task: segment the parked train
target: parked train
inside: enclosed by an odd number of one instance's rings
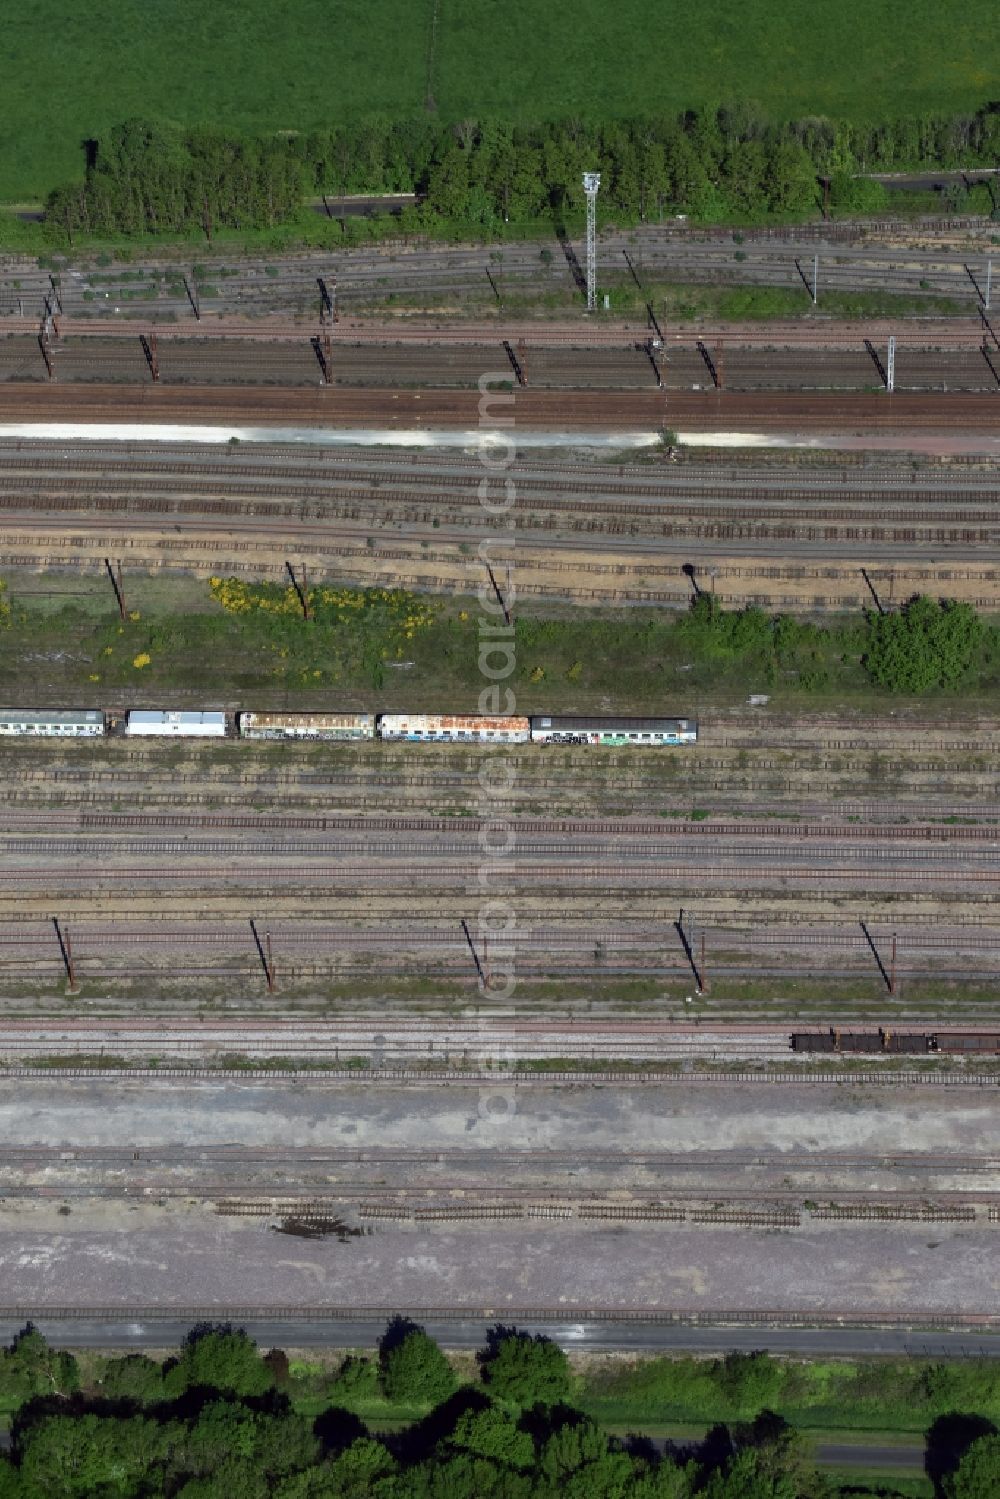
[[[849,1032],[833,1028],[827,1031],[794,1033],[790,1036],[792,1051],[828,1054],[902,1054],[906,1055],[929,1054],[989,1055],[1000,1054],[1000,1033],[934,1032],[918,1032],[910,1033],[884,1029],[873,1032]]]
[[[374,740],[415,743],[514,744],[524,743],[618,747],[674,747],[696,743],[699,729],[695,720],[678,718],[446,715],[410,713],[304,713],[241,711],[231,714],[221,710],[194,711],[130,710],[121,716],[89,708],[76,711],[0,710],[0,737],[89,738],[108,735],[294,741],[322,740],[333,741]]]

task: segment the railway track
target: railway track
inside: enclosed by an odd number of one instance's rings
[[[126,1082],[135,1080],[172,1087],[179,1082],[224,1085],[235,1071],[243,1084],[283,1086],[306,1083],[398,1086],[404,1084],[430,1088],[469,1083],[486,1084],[498,1089],[537,1086],[551,1087],[562,1083],[630,1087],[677,1085],[685,1087],[751,1085],[757,1087],[827,1087],[841,1085],[956,1090],[975,1093],[991,1092],[1000,1086],[998,1074],[883,1070],[828,1072],[798,1070],[776,1073],[756,1068],[689,1072],[668,1070],[634,1071],[611,1065],[601,1070],[567,1068],[517,1071],[516,1065],[499,1075],[495,1068],[435,1070],[427,1067],[311,1068],[307,1064],[288,1069],[242,1067],[234,1069],[192,1066],[64,1066],[42,1069],[26,1066],[0,1066],[0,1078],[39,1080],[40,1074],[62,1082]]]
[[[688,1173],[717,1168],[739,1170],[759,1168],[778,1171],[900,1169],[968,1174],[1000,1172],[1000,1156],[989,1153],[935,1151],[853,1151],[754,1149],[672,1151],[624,1148],[613,1150],[587,1147],[576,1149],[505,1147],[402,1148],[318,1146],[245,1146],[210,1142],[184,1148],[160,1143],[122,1146],[89,1146],[3,1145],[0,1149],[0,1169],[67,1163],[92,1166],[205,1166],[284,1165],[297,1168],[358,1166],[409,1170],[430,1166],[492,1171],[500,1157],[514,1169],[572,1170],[583,1164],[593,1168],[667,1170]]]
[[[418,802],[423,796],[464,812],[462,778],[375,774],[337,777],[323,782],[240,774],[223,791],[190,790],[204,783],[195,775],[175,779],[158,791],[150,792],[144,779],[134,772],[63,775],[57,766],[49,773],[25,774],[26,785],[6,789],[5,831],[27,832],[36,828],[83,829],[82,816],[108,802],[108,785],[138,796],[151,814],[200,816],[204,806],[245,808],[248,788],[253,787],[256,799],[286,807],[301,804],[301,813],[274,812],[276,821],[296,815],[308,821],[337,821],[337,812],[309,813],[312,801],[334,809],[341,800],[353,809],[376,812],[385,806],[385,790],[398,791]],[[625,777],[613,789],[619,818],[642,818],[653,800],[663,804],[662,816],[682,825],[690,823],[693,795],[710,790],[715,816],[768,821],[771,826],[791,832],[800,820],[829,818],[835,823],[846,817],[859,826],[869,822],[936,825],[1000,827],[1000,807],[990,801],[935,804],[933,818],[928,819],[927,801],[918,801],[912,787],[897,803],[868,803],[838,795],[825,805],[818,801],[803,802],[794,785],[761,791],[755,802],[746,788],[734,788],[729,780],[701,781],[682,794],[663,793],[640,777]],[[546,776],[538,776],[531,785],[522,785],[520,815],[528,816],[551,795],[552,788]],[[585,802],[609,796],[607,782],[582,776],[573,784],[576,795]],[[40,799],[57,810],[37,812],[38,788],[57,793]]]
[[[984,343],[1000,345],[971,299],[967,316],[850,320],[815,315],[795,320],[673,322],[658,318],[658,331],[647,321],[524,318],[429,320],[418,315],[388,320],[346,317],[324,324],[317,316],[216,317],[210,320],[159,321],[151,308],[124,326],[122,317],[60,316],[51,342],[55,351],[76,341],[113,343],[142,363],[138,333],[149,327],[166,346],[186,345],[194,354],[211,355],[212,348],[227,344],[288,344],[308,350],[310,338],[328,339],[337,353],[360,348],[401,349],[502,349],[506,343],[519,352],[552,350],[646,352],[653,337],[659,337],[665,359],[682,349],[697,350],[699,346],[768,351],[809,350],[865,352],[866,341],[882,343],[894,335],[899,351],[979,351]],[[0,351],[37,346],[38,317],[0,317]]]
[[[620,458],[591,470],[546,454],[516,454],[510,470],[520,484],[541,483],[558,492],[599,484],[611,491],[625,485],[627,493],[657,494],[664,485],[695,488],[751,484],[773,496],[799,488],[807,475],[809,491],[838,493],[856,486],[881,496],[885,487],[917,492],[957,484],[989,496],[996,492],[989,460],[958,456],[941,461],[928,456],[919,466],[890,454],[813,451],[790,458],[781,452],[734,451],[726,454],[681,450],[672,462],[633,462]],[[140,472],[159,473],[168,462],[197,474],[210,465],[218,473],[253,477],[274,467],[312,483],[316,478],[340,477],[366,483],[408,481],[465,487],[478,484],[483,472],[475,457],[467,453],[357,449],[348,445],[318,453],[279,441],[255,443],[253,463],[239,459],[231,448],[217,449],[181,438],[171,443],[128,441],[126,461],[120,441],[5,437],[0,442],[0,471],[42,461],[95,472],[133,462]]]
[[[982,259],[990,251],[989,221],[935,219],[804,226],[774,231],[743,230],[738,248],[730,232],[673,224],[641,225],[627,232],[603,231],[597,240],[603,282],[653,290],[651,282],[780,286],[800,293],[804,313],[811,307],[806,285],[814,253],[820,253],[822,294],[817,316],[823,317],[823,298],[831,291],[880,290],[919,299],[947,296],[974,315],[981,293]],[[337,276],[337,303],[343,317],[363,307],[384,307],[388,293],[398,300],[392,318],[399,324],[398,299],[422,304],[443,295],[498,324],[496,295],[488,279],[490,247],[388,244],[364,249],[299,253],[269,258],[242,257],[234,264],[212,254],[196,271],[179,259],[148,255],[128,267],[129,285],[124,287],[121,269],[99,271],[84,259],[63,269],[58,279],[59,304],[67,316],[91,318],[102,306],[114,306],[115,322],[170,318],[192,330],[198,329],[189,290],[211,317],[319,317],[319,277]],[[537,241],[504,245],[503,284],[578,298],[567,258],[553,238],[551,264],[540,263]],[[0,311],[13,320],[19,310],[31,319],[40,319],[53,290],[50,274],[27,257],[5,256],[0,287]]]
[[[703,501],[664,495],[651,498],[648,504],[609,501],[587,495],[583,485],[574,486],[582,498],[519,493],[511,510],[527,529],[545,529],[537,513],[581,516],[592,531],[592,516],[631,522],[637,535],[642,527],[656,535],[680,536],[711,528],[711,535],[790,539],[799,532],[812,539],[835,540],[829,527],[848,527],[848,539],[949,541],[996,539],[999,525],[996,510],[974,503],[964,508],[958,495],[920,505],[894,506],[886,494],[852,496],[853,505],[805,503],[782,505],[767,502],[764,492],[745,490]],[[92,482],[69,474],[36,479],[0,476],[0,510],[22,513],[148,514],[214,517],[294,520],[296,534],[327,535],[321,522],[331,514],[386,523],[419,519],[428,506],[446,510],[443,518],[452,525],[471,519],[481,524],[481,508],[473,492],[461,498],[417,490],[387,492],[361,486],[334,490],[319,498],[314,487],[299,499],[280,481],[199,480],[206,496],[191,495],[191,479],[104,477]]]
[[[992,895],[1000,881],[1000,864],[972,868],[960,857],[928,863],[893,865],[858,860],[842,864],[769,859],[711,860],[695,857],[674,860],[667,869],[656,863],[637,865],[623,857],[619,862],[581,863],[554,852],[547,862],[523,859],[517,865],[517,876],[553,897],[614,888],[618,895],[648,893],[676,897],[680,885],[689,901],[725,891],[734,896],[756,891],[804,892],[835,887],[838,893],[893,895],[927,890],[957,902],[955,883],[959,870],[963,879],[962,898],[970,902],[977,893]],[[236,889],[262,903],[273,890],[295,889],[314,898],[319,885],[328,897],[376,895],[412,882],[427,860],[417,858],[375,868],[369,858],[292,864],[265,854],[259,868],[245,868],[233,879],[220,872],[218,861],[165,866],[163,850],[147,851],[148,863],[95,867],[93,859],[74,864],[34,864],[0,872],[3,891],[50,891],[56,896],[75,887],[105,891],[129,887],[134,892],[161,885],[169,892],[188,889],[230,893]],[[478,867],[472,854],[435,868],[433,888],[438,894],[463,889]]]
[[[175,466],[170,448],[157,464],[140,458],[131,465],[119,455],[25,466],[19,455],[0,450],[0,509],[19,530],[8,534],[6,544],[13,549],[46,544],[46,536],[62,536],[63,516],[73,515],[72,531],[95,536],[94,546],[107,545],[99,515],[129,515],[132,549],[148,534],[151,547],[215,546],[219,520],[245,519],[258,552],[272,535],[283,548],[292,534],[319,555],[373,559],[351,528],[363,527],[433,539],[434,548],[448,547],[481,518],[475,472],[424,472],[325,464],[220,464],[209,457]],[[901,482],[897,492],[879,484],[837,496],[785,484],[784,492],[762,484],[712,486],[686,467],[680,475],[666,468],[641,483],[573,470],[519,479],[513,514],[525,537],[537,532],[554,569],[554,551],[642,551],[724,544],[732,553],[821,558],[835,548],[870,564],[873,551],[892,546],[894,565],[924,557],[928,545],[964,550],[976,561],[999,540],[997,516],[985,501],[991,492],[975,485],[967,495],[956,487],[918,490]],[[166,516],[184,516],[180,539],[156,520]],[[374,555],[387,562],[386,537],[379,537]],[[557,583],[534,584],[526,579],[525,588],[551,592]]]
[[[657,431],[668,425],[692,432],[930,433],[948,437],[957,432],[994,434],[998,409],[996,393],[801,394],[791,393],[577,391],[570,393],[525,389],[514,396],[521,439],[533,429],[578,432]],[[290,423],[297,428],[425,429],[438,427],[476,430],[479,422],[478,392],[438,390],[323,388],[318,390],[240,387],[59,385],[45,387],[8,382],[0,386],[0,423],[104,422],[116,428],[129,423],[220,423],[240,429],[248,423],[271,430]]]
[[[773,837],[777,838],[816,839],[966,841],[1000,844],[1000,827],[981,825],[945,824],[864,824],[797,821],[792,829],[770,822],[722,822],[711,820],[689,822],[613,820],[519,819],[510,822],[518,835],[616,836],[648,839]],[[351,832],[425,832],[455,835],[455,818],[413,817],[297,817],[233,816],[224,814],[82,813],[78,819],[81,829],[163,827],[274,829]],[[472,835],[492,826],[490,820],[462,819],[462,830]]]
[[[585,336],[564,337],[561,354],[540,330],[529,354],[522,339],[516,347],[493,331],[490,348],[473,349],[473,340],[460,331],[457,340],[429,332],[421,341],[378,344],[374,341],[310,345],[309,332],[276,329],[270,338],[212,337],[197,343],[159,334],[155,370],[159,387],[209,386],[305,388],[319,383],[341,390],[384,387],[477,390],[486,353],[508,365],[495,371],[497,381],[512,375],[518,384],[532,389],[562,391],[661,389],[670,393],[724,387],[732,392],[802,390],[827,392],[864,391],[887,384],[880,354],[861,337],[814,334],[811,341],[772,338],[766,346],[752,336],[705,335],[706,341],[679,336],[654,356],[647,340],[618,349],[586,346]],[[153,382],[138,338],[122,342],[119,327],[99,338],[96,324],[81,338],[79,328],[40,349],[37,337],[0,341],[0,382],[48,377],[65,384],[117,381],[139,385]],[[982,330],[959,337],[943,335],[932,349],[905,342],[896,350],[895,383],[897,391],[997,392],[1000,385],[999,347],[983,342]]]
[[[510,939],[520,959],[541,954],[574,955],[582,965],[593,966],[595,944],[603,950],[602,966],[614,969],[614,959],[636,954],[653,954],[656,967],[684,965],[684,958],[669,923],[652,932],[646,922],[637,930],[618,918],[591,921],[543,918],[520,912],[517,936]],[[296,931],[281,917],[267,919],[267,930],[282,953],[301,949],[317,951],[371,952],[431,950],[468,964],[468,945],[457,923],[435,927],[430,917],[419,926],[415,917],[406,925],[384,920],[368,932],[306,915]],[[101,926],[85,919],[71,922],[76,957],[107,957],[110,951],[161,948],[182,951],[206,947],[251,949],[253,937],[248,925],[186,927],[167,916],[158,926],[129,930],[120,925]],[[869,940],[858,930],[828,931],[784,927],[779,921],[770,932],[739,926],[708,914],[698,918],[697,929],[712,940],[714,954],[727,953],[729,971],[733,952],[807,950],[811,953],[851,953],[871,964]],[[893,929],[905,952],[992,955],[1000,954],[1000,938],[995,933],[944,926],[934,935],[899,921]],[[58,948],[51,926],[31,933],[28,920],[12,934],[0,918],[0,957],[38,953],[58,962]],[[890,935],[878,929],[872,938],[887,944]]]

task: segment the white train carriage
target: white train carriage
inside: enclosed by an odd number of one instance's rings
[[[659,747],[692,744],[697,742],[697,721],[673,718],[604,718],[584,716],[532,716],[531,721],[531,739],[533,743],[575,745],[582,744],[612,747],[637,746]]]
[[[174,711],[130,710],[126,716],[125,734],[132,736],[207,738],[225,738],[227,731],[227,717],[224,711]]]
[[[241,738],[259,740],[310,740],[341,741],[370,740],[375,737],[375,715],[366,713],[341,714],[279,713],[244,711],[238,715],[239,733]]]
[[[96,737],[105,735],[105,717],[101,710],[72,710],[66,711],[9,709],[0,711],[0,736],[50,737]]]
[[[457,743],[523,743],[529,740],[530,728],[528,717],[507,716],[391,714],[380,714],[379,719],[379,736],[386,741]]]

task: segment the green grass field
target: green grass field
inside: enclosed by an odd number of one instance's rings
[[[970,0],[962,8],[915,0],[903,10],[891,0],[838,0],[837,5],[807,6],[798,0],[719,0],[714,6],[626,0],[612,7],[599,0],[542,6],[535,0],[438,0],[436,42],[430,51],[432,0],[288,1],[277,9],[267,0],[95,0],[85,8],[66,0],[37,0],[6,15],[0,50],[0,201],[30,200],[83,171],[82,141],[132,114],[255,130],[306,129],[367,115],[410,116],[423,109],[429,85],[442,117],[609,118],[673,111],[702,103],[748,97],[776,117],[825,114],[870,119],[910,113],[970,110],[988,100],[1000,70],[1000,41],[990,0]]]

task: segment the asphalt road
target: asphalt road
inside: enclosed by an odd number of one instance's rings
[[[855,1445],[839,1443],[818,1443],[815,1450],[819,1462],[824,1466],[840,1468],[909,1470],[915,1473],[923,1473],[925,1461],[925,1448],[923,1442],[913,1446],[873,1445]]]
[[[543,1334],[570,1351],[616,1351],[723,1353],[735,1350],[822,1357],[907,1355],[922,1358],[1000,1357],[1000,1333],[988,1333],[850,1328],[807,1328],[695,1326],[603,1321],[597,1322],[517,1322],[522,1329]],[[178,1346],[190,1328],[189,1321],[169,1316],[140,1321],[110,1319],[49,1321],[41,1312],[35,1322],[48,1340],[57,1346],[142,1349]],[[247,1333],[263,1346],[373,1348],[385,1329],[385,1319],[340,1317],[309,1321],[291,1317],[242,1321]],[[446,1348],[473,1349],[483,1345],[487,1330],[498,1320],[457,1317],[423,1322],[427,1332]],[[20,1327],[12,1322],[0,1322],[0,1341],[9,1342]]]

